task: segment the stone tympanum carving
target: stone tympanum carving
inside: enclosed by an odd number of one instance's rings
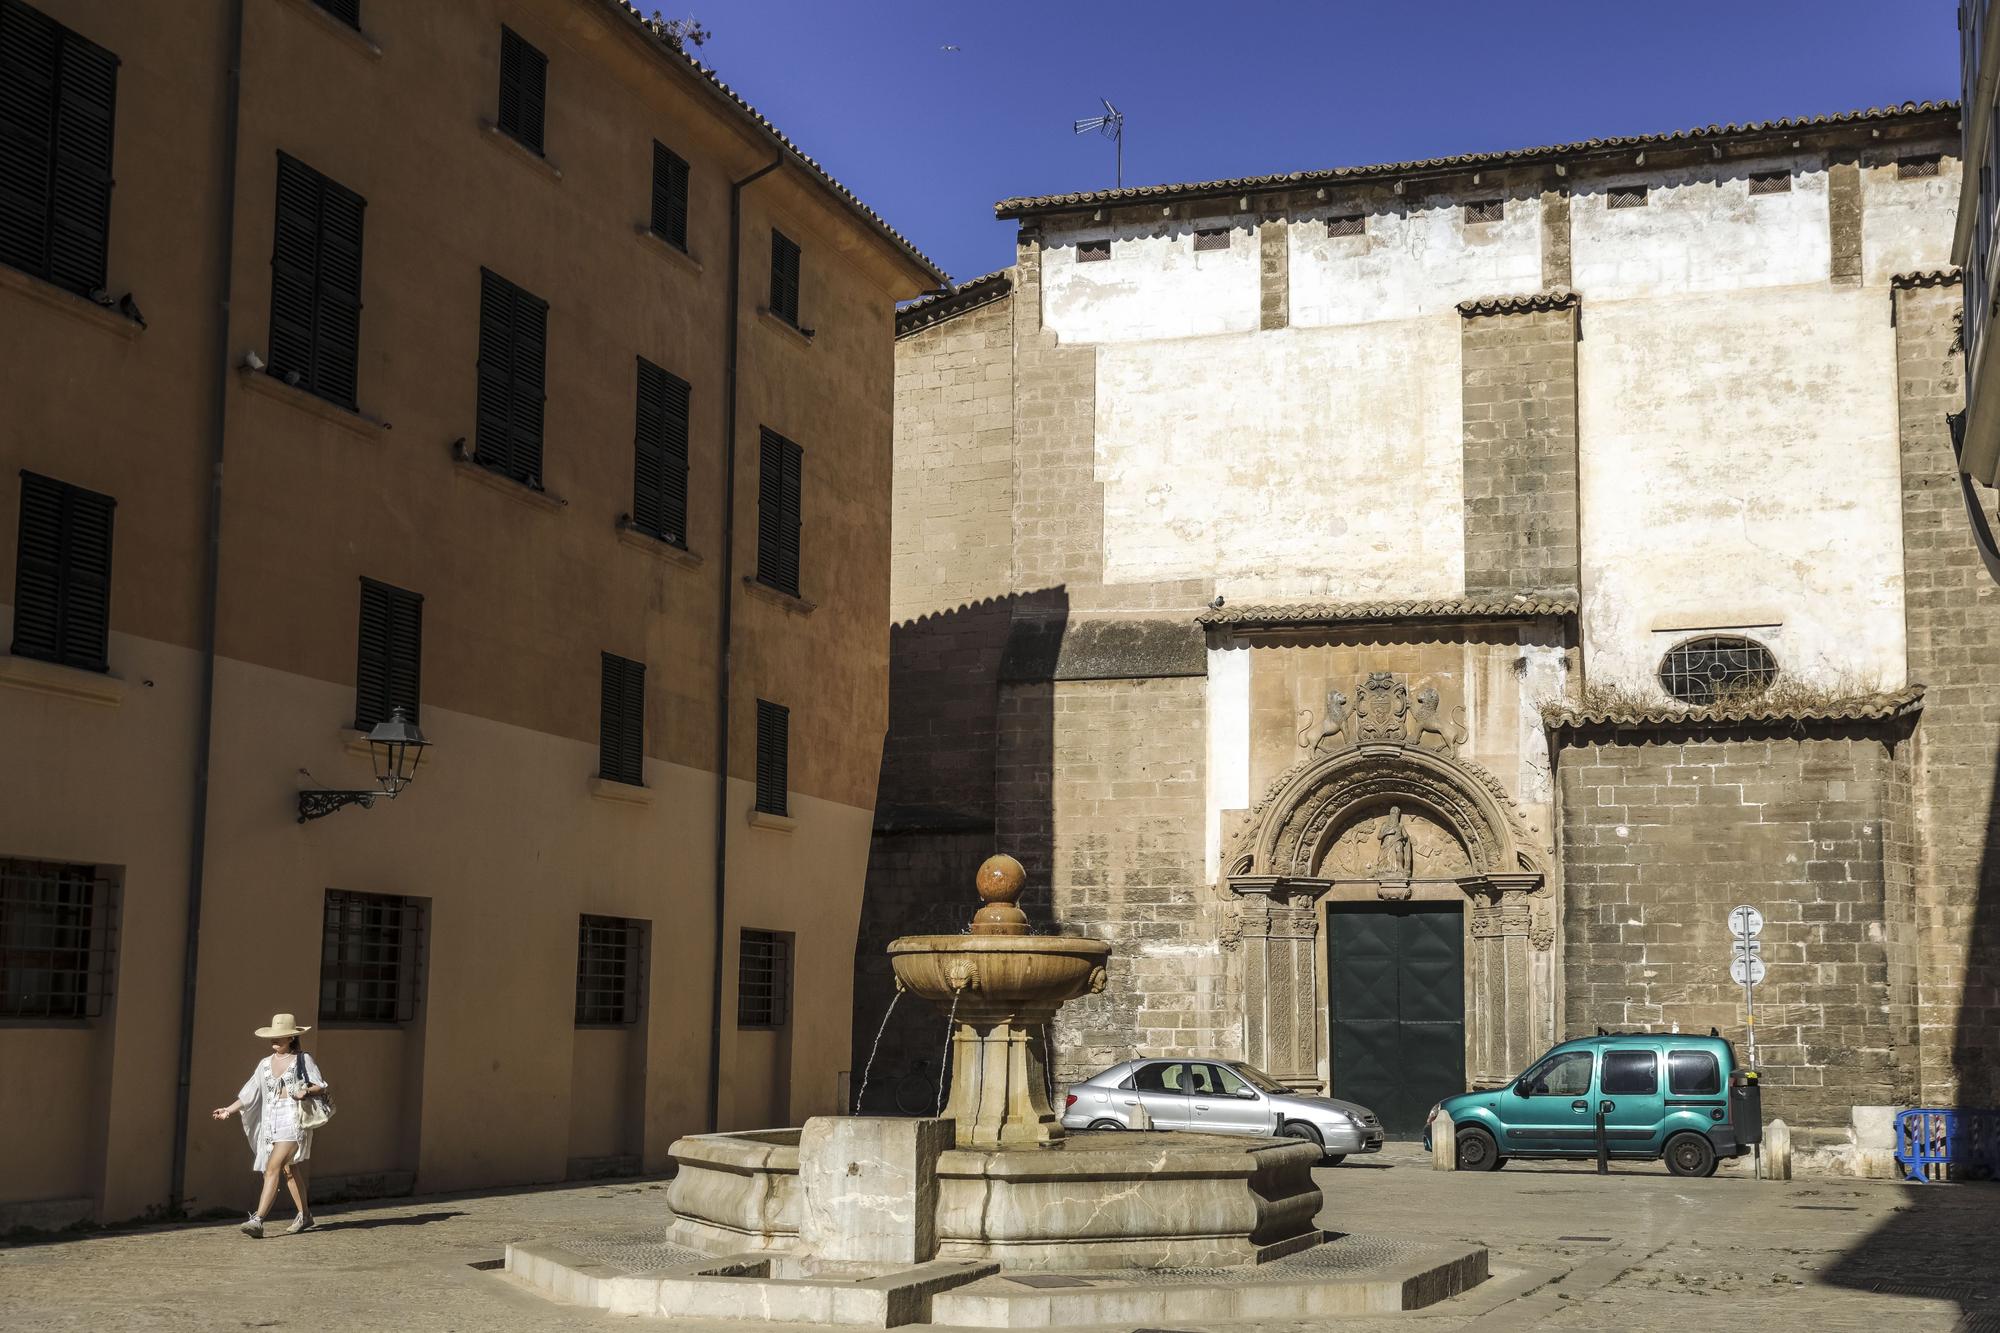
[[[1392,806],[1377,827],[1374,836],[1380,847],[1376,860],[1370,868],[1370,873],[1374,878],[1407,880],[1412,877],[1414,862],[1413,843],[1405,829],[1400,806]]]

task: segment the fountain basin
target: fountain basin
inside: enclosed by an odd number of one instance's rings
[[[1065,1001],[1102,990],[1111,946],[1103,940],[1071,936],[982,935],[932,935],[897,938],[888,946],[893,972],[901,986],[949,1012],[955,1004],[961,1017],[1016,1017],[1029,1021],[1046,1021]]]

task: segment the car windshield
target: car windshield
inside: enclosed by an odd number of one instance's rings
[[[1239,1062],[1228,1066],[1259,1090],[1268,1094],[1286,1094],[1288,1089],[1254,1067]]]

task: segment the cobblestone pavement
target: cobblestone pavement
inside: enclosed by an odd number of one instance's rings
[[[1359,1320],[1263,1321],[1255,1329],[1289,1333],[1334,1322],[1357,1333],[1515,1330],[1871,1330],[2000,1330],[2000,1185],[1922,1186],[1821,1179],[1772,1184],[1725,1176],[1705,1181],[1675,1180],[1658,1167],[1622,1167],[1603,1180],[1584,1167],[1516,1163],[1493,1175],[1435,1173],[1408,1147],[1394,1145],[1380,1157],[1320,1173],[1329,1202],[1321,1223],[1333,1229],[1484,1243],[1492,1250],[1495,1278],[1477,1290],[1424,1313]],[[512,1330],[634,1328],[634,1322],[552,1304],[504,1275],[470,1266],[498,1258],[508,1240],[625,1236],[661,1216],[665,1191],[657,1181],[621,1183],[328,1208],[316,1233],[251,1242],[224,1223],[112,1233],[0,1248],[0,1329],[139,1329]],[[752,1333],[760,1326],[736,1323],[702,1327]]]

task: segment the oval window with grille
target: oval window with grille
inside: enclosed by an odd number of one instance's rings
[[[1692,639],[1675,646],[1666,655],[1659,672],[1660,683],[1671,696],[1695,706],[1705,706],[1743,702],[1765,693],[1776,679],[1779,671],[1773,654],[1763,644],[1741,636],[1713,635]]]

